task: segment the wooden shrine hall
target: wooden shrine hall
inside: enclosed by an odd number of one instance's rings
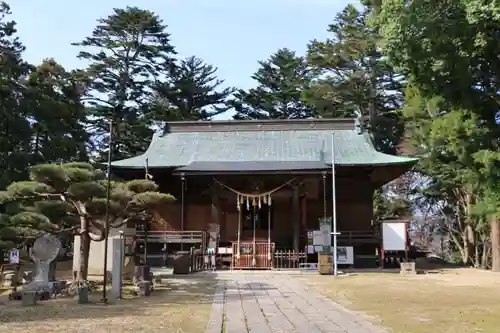
[[[335,165],[337,226],[339,233],[339,246],[352,246],[356,258],[374,254],[379,246],[377,231],[372,225],[373,191],[407,171],[418,161],[414,158],[388,155],[376,151],[368,134],[361,129],[356,119],[316,119],[310,120],[193,121],[168,123],[164,132],[155,134],[147,151],[143,155],[111,163],[114,175],[124,179],[143,178],[146,168],[162,191],[174,195],[178,201],[165,207],[148,226],[148,251],[151,265],[166,265],[168,254],[196,246],[204,252],[215,250],[227,267],[265,269],[276,267],[274,252],[285,251],[314,255],[310,237],[321,219],[329,219],[332,215],[332,134]]]

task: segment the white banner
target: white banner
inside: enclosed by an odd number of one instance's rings
[[[9,260],[10,264],[19,264],[19,250],[12,250],[10,251]]]
[[[354,250],[352,246],[339,246],[341,247],[337,247],[337,264],[340,265],[353,265],[354,263]],[[332,253],[333,251],[333,246],[332,248]]]
[[[407,222],[382,222],[382,235],[383,251],[402,251],[406,250],[407,242]]]

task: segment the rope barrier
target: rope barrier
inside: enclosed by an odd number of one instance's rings
[[[258,193],[247,193],[236,190],[228,186],[214,178],[215,183],[216,182],[223,187],[244,198],[249,198],[256,199],[261,198],[268,197],[275,192],[281,189],[287,185],[293,182],[297,178],[294,178],[275,188],[269,191]]]

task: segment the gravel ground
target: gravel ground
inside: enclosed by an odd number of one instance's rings
[[[109,305],[104,305],[97,303],[101,295],[91,295],[91,304],[79,305],[72,298],[63,298],[45,301],[34,307],[24,307],[17,301],[0,300],[0,332],[19,333],[32,332],[71,333],[82,333],[87,332],[98,333],[143,332],[196,333],[203,332],[209,318],[216,282],[213,277],[192,275],[182,278],[174,277],[168,280],[167,285],[158,287],[151,297],[133,297],[118,301]]]

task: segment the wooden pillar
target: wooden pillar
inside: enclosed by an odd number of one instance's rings
[[[186,214],[186,199],[185,201],[186,183],[185,175],[183,172],[181,175],[181,206],[180,227],[182,233],[184,231],[184,227]],[[184,247],[182,235],[181,236],[181,241],[180,248],[182,252],[184,248]]]
[[[218,187],[214,182],[211,193],[212,198],[211,209],[211,220],[209,226],[209,242],[208,247],[217,250],[218,240],[220,229],[220,201]]]
[[[300,222],[301,219],[300,212],[299,187],[300,186],[297,185],[293,186],[292,203],[292,210],[293,214],[292,218],[293,232],[293,250],[296,252],[300,251],[299,250],[299,244]]]

